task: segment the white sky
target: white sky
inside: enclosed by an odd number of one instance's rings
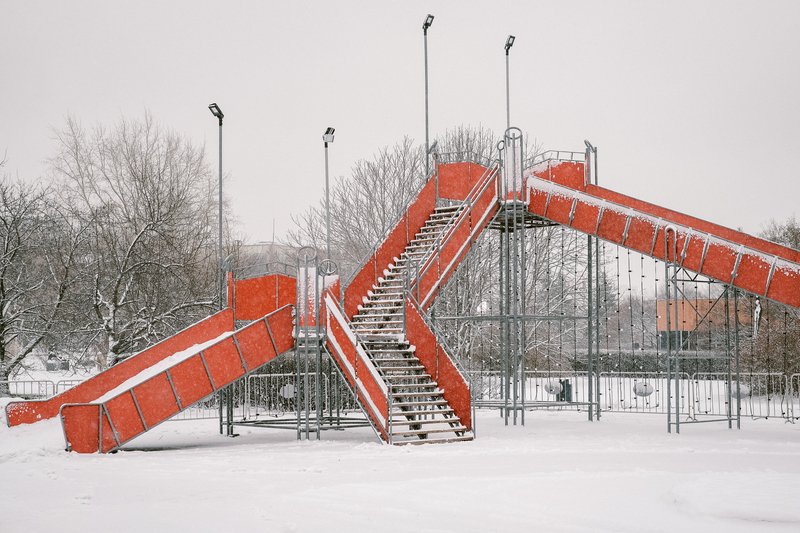
[[[585,137],[599,147],[600,181],[608,188],[729,226],[757,233],[766,221],[799,214],[800,192],[800,2],[559,2],[373,1],[279,2],[29,1],[3,0],[0,21],[0,153],[7,151],[7,171],[32,180],[46,173],[45,159],[54,152],[53,132],[70,112],[87,124],[141,116],[146,108],[164,124],[207,146],[212,167],[216,165],[217,126],[206,105],[216,100],[225,113],[224,166],[231,179],[226,191],[246,234],[253,240],[270,240],[274,218],[279,236],[290,224],[289,216],[322,197],[324,178],[321,134],[329,124],[338,130],[330,152],[332,175],[346,175],[354,162],[407,135],[424,141],[422,21],[428,12],[437,16],[429,36],[432,135],[459,124],[484,124],[499,133],[505,125],[504,42],[509,33],[518,37],[511,54],[511,122],[536,136],[548,148],[582,150]]]

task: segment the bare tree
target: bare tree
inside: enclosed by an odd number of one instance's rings
[[[73,288],[80,276],[76,264],[76,257],[85,241],[85,227],[47,199],[53,191],[21,182],[13,182],[4,175],[0,180],[0,396],[10,393],[6,381],[24,364],[25,358],[47,343],[47,338],[53,335],[71,296]]]
[[[762,237],[779,244],[790,247],[800,251],[800,224],[793,215],[783,222],[772,220],[768,223],[765,229],[761,234]]]
[[[55,175],[64,185],[64,198],[74,217],[88,226],[89,242],[83,259],[89,278],[83,286],[84,312],[80,318],[86,325],[87,343],[99,338],[109,367],[121,357],[171,333],[208,312],[214,304],[215,255],[214,250],[214,182],[203,152],[182,136],[159,126],[148,113],[142,120],[121,120],[111,129],[98,126],[88,133],[73,117],[68,119],[65,128],[58,133],[59,151],[50,162]]]

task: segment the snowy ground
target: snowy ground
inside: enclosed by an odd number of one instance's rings
[[[127,450],[104,456],[64,453],[63,438],[57,420],[10,429],[0,422],[0,530],[6,532],[71,531],[288,531],[431,531],[514,531],[705,532],[800,531],[800,426],[777,420],[744,421],[744,430],[737,432],[717,424],[686,426],[680,436],[666,434],[662,415],[609,414],[599,423],[588,423],[580,412],[529,413],[526,427],[504,427],[496,412],[479,412],[478,440],[470,443],[399,448],[379,445],[366,429],[324,433],[325,441],[297,442],[292,431],[243,429],[235,440],[217,435],[216,421],[183,421],[166,423],[131,443]]]

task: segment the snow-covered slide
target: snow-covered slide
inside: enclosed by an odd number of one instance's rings
[[[749,292],[795,308],[800,307],[800,252],[756,237],[652,204],[595,185],[585,184],[584,163],[549,161],[531,169],[527,176],[527,201],[529,211],[538,216],[655,258],[676,263],[688,270]]]
[[[132,376],[89,403],[68,404],[61,406],[61,418],[68,450],[84,453],[113,451],[129,441],[260,367],[271,360],[294,347],[293,330],[293,305],[286,305],[236,331],[225,332],[210,340],[177,352]]]
[[[103,372],[69,389],[63,393],[45,400],[10,402],[6,407],[7,422],[9,426],[32,423],[57,416],[62,405],[72,403],[88,403],[96,400],[135,376],[173,355],[216,338],[223,334],[232,332],[234,328],[234,317],[233,310],[229,308],[219,312],[196,323],[176,334],[134,355]]]

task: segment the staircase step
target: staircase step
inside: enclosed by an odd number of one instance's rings
[[[434,410],[426,410],[392,411],[392,417],[399,416],[405,417],[410,416],[420,416],[441,414],[444,415],[449,414],[454,415],[453,409],[449,408],[438,409]],[[451,420],[458,420],[456,417]]]
[[[425,429],[413,430],[397,431],[399,432],[392,431],[392,436],[412,436],[425,435],[434,433],[457,432],[466,432],[467,428],[462,425],[454,427],[448,428],[441,428]]]
[[[446,400],[433,400],[429,401],[407,402],[394,402],[392,407],[414,407],[429,406],[448,405]],[[438,410],[433,412],[439,412]]]
[[[390,372],[394,371],[399,372],[403,372],[413,370],[425,370],[424,366],[420,365],[413,365],[415,366],[408,365],[410,366],[392,367],[380,367],[385,372]]]
[[[470,441],[474,440],[474,435],[464,435],[460,436],[446,438],[436,439],[418,439],[401,441],[397,442],[393,442],[394,445],[409,445],[432,444],[448,443],[457,442]]]
[[[443,392],[436,390],[432,391],[427,391],[405,392],[390,392],[392,398],[396,399],[413,398],[443,398]]]

